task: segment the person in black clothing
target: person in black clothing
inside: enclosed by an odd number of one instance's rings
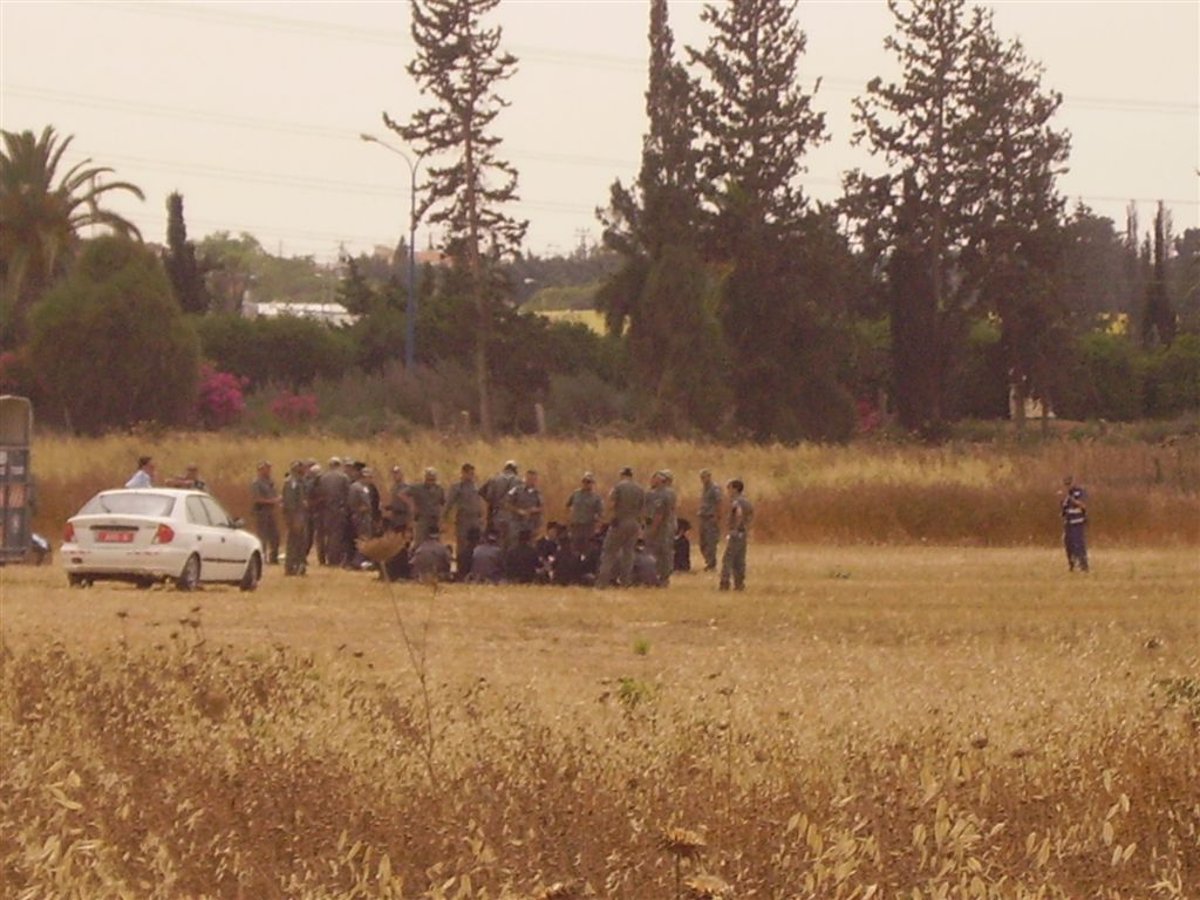
[[[676,532],[674,538],[674,570],[678,572],[687,572],[691,571],[690,558],[690,551],[691,547],[688,535],[690,528],[690,522],[686,519],[680,517],[677,521]]]
[[[536,550],[531,542],[533,533],[526,529],[518,532],[517,543],[505,554],[504,563],[505,578],[509,583],[528,584],[532,583],[536,580],[539,564],[539,558]]]

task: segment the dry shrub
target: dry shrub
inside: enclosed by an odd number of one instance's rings
[[[194,608],[171,637],[152,645],[124,642],[94,651],[27,641],[0,656],[0,877],[7,896],[566,897],[777,896],[818,898],[1087,896],[1123,898],[1200,895],[1200,742],[1191,716],[1197,661],[1185,651],[1197,630],[1184,611],[1155,606],[1158,625],[1177,640],[1124,640],[1137,609],[1113,604],[1099,616],[1111,624],[1094,632],[1039,606],[988,618],[910,599],[886,617],[824,612],[798,594],[763,621],[748,611],[723,621],[727,656],[697,631],[698,669],[659,672],[656,691],[631,714],[613,694],[546,704],[528,689],[457,678],[437,680],[430,727],[409,675],[377,673],[354,657],[319,658],[278,645],[257,650],[215,645]],[[427,727],[435,729],[440,777],[432,783],[421,750]],[[476,594],[444,595],[437,607],[456,622]],[[753,667],[746,656],[759,640],[792,647],[794,665],[773,648]],[[708,601],[685,587],[691,615],[706,615]],[[509,614],[526,629],[530,612]],[[806,638],[787,637],[803,621]]]

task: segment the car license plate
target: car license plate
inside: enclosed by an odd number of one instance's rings
[[[135,535],[135,531],[99,531],[97,534],[97,541],[103,543],[132,543]]]

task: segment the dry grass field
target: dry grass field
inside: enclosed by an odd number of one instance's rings
[[[1186,541],[1161,548],[1107,545],[1097,534],[1091,576],[1067,574],[1060,547],[849,546],[752,542],[748,591],[721,594],[707,575],[678,576],[668,591],[595,592],[583,589],[386,585],[367,573],[320,570],[286,581],[273,568],[256,595],[216,587],[193,594],[109,586],[70,591],[58,568],[0,569],[0,895],[7,897],[452,897],[1075,898],[1200,898],[1200,557]]]

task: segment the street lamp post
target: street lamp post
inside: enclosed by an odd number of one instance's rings
[[[416,154],[415,161],[405,152],[371,134],[361,133],[360,138],[365,142],[377,144],[402,158],[408,167],[410,174],[410,222],[408,248],[409,253],[408,266],[406,324],[405,363],[406,370],[412,372],[415,364],[415,328],[416,310],[415,279],[415,236],[417,223],[416,200],[417,175],[425,154]]]

